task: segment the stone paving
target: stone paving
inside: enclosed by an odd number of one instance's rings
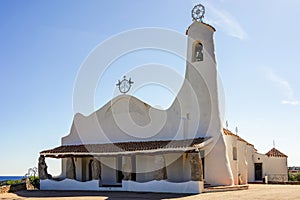
[[[274,200],[278,199],[283,200],[300,200],[300,185],[266,185],[254,184],[249,186],[248,190],[231,191],[223,192],[204,193],[196,195],[168,194],[145,193],[123,192],[82,192],[50,191],[23,191],[15,193],[0,194],[0,199],[34,199],[38,200],[61,199],[98,199],[115,200],[138,199],[150,199],[159,200],[163,199],[190,200],[194,199],[213,200],[217,200],[221,199],[224,200],[228,199],[233,200],[254,200],[258,199],[269,200]]]

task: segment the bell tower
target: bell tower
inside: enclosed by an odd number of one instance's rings
[[[223,131],[219,102],[217,71],[214,43],[214,36],[215,28],[210,25],[203,22],[205,11],[204,5],[199,4],[193,8],[192,13],[193,22],[187,29],[186,34],[188,38],[187,49],[186,68],[185,81],[178,95],[179,99],[181,99],[181,107],[182,115],[189,115],[187,125],[188,131],[184,134],[186,138],[199,137],[209,137],[214,140],[204,149],[205,168],[205,172],[204,176],[207,183],[213,185],[233,185],[233,177],[227,154],[225,140],[223,135]]]
[[[204,15],[205,13],[205,9],[203,5],[199,4],[200,5],[197,5],[193,8],[192,13],[193,22],[188,28],[186,32],[186,34],[188,37],[188,44],[187,61],[190,62],[197,63],[203,61],[204,61],[204,57],[211,59],[215,62],[214,41],[213,43],[214,32],[216,31],[214,27],[210,25],[203,22]]]

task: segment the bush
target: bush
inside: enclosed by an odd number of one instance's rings
[[[290,174],[289,172],[288,177],[289,181],[300,181],[300,172],[296,173],[298,174]]]
[[[31,177],[28,177],[30,182],[35,188],[39,189],[40,187],[40,182],[39,177],[29,176]]]
[[[5,184],[10,185],[18,184],[22,183],[22,180],[9,180],[5,182],[7,183]]]

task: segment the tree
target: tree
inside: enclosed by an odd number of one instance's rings
[[[27,173],[25,175],[26,177],[31,176],[33,176],[35,178],[38,172],[37,167],[32,167],[34,168],[29,168]]]

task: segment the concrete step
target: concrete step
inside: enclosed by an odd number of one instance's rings
[[[241,190],[245,190],[249,188],[249,185],[236,185],[232,186],[219,186],[207,187],[205,188],[204,186],[204,191],[202,191],[207,193],[210,192],[217,192],[232,191]]]

